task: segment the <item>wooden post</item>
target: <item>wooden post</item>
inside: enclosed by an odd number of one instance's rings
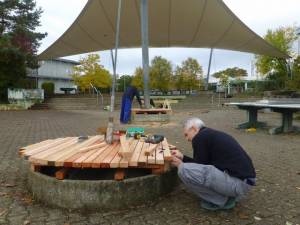
[[[115,180],[120,181],[124,179],[125,175],[125,170],[123,169],[117,169],[115,173],[114,178]]]
[[[55,175],[56,179],[60,180],[64,180],[67,175],[69,171],[69,169],[67,168],[61,168],[60,170],[56,171]]]
[[[33,172],[40,172],[41,168],[41,166],[39,165],[33,164],[32,163],[30,167]]]

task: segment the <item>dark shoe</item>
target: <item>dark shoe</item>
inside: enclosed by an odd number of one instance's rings
[[[227,201],[224,206],[220,206],[213,203],[209,202],[205,200],[202,200],[201,203],[201,207],[205,209],[213,211],[220,210],[225,210],[234,208],[236,203],[236,199],[232,197],[229,197]]]

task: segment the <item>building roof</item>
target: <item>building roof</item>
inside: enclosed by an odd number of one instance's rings
[[[68,63],[76,65],[79,65],[80,63],[78,61],[66,59],[60,58],[54,58],[56,59],[51,59],[53,61],[61,62]],[[47,60],[43,60],[46,61],[47,61]],[[48,61],[49,60],[50,60],[49,58]]]
[[[282,58],[290,57],[264,40],[244,24],[225,4],[222,0],[149,0],[149,47],[180,47],[203,48],[212,48],[225,49],[265,55]],[[63,35],[39,56],[40,59],[48,59],[90,52],[113,49],[115,45],[115,31],[117,8],[118,0],[89,0],[77,19]],[[135,48],[141,46],[140,4],[140,0],[127,0],[122,2],[122,8],[120,30],[120,48]]]

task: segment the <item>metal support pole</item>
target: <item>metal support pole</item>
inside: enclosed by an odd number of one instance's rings
[[[208,68],[207,76],[205,86],[205,90],[207,91],[208,90],[209,78],[210,74],[211,64],[212,60],[213,48],[211,48],[210,53],[209,61]]]
[[[298,33],[298,56],[300,56],[300,35]]]
[[[144,100],[145,108],[150,108],[150,104],[149,85],[149,45],[148,26],[148,0],[141,0],[141,26],[142,46],[143,65],[144,85]]]
[[[116,78],[116,74],[117,60],[117,56],[119,44],[119,40],[120,22],[121,12],[122,4],[122,0],[119,0],[118,3],[118,11],[117,18],[115,44],[115,53],[113,56],[113,52],[111,49],[111,53],[113,68],[113,80],[111,98],[111,105],[110,109],[109,120],[107,128],[106,136],[106,140],[108,144],[112,144],[113,139],[114,119],[113,115],[115,102],[115,96]]]

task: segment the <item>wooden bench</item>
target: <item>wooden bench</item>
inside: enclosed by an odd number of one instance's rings
[[[152,109],[148,109],[132,108],[131,111],[131,121],[134,122],[169,122],[170,120],[170,115],[172,114],[172,110],[168,108],[161,108],[157,109],[157,108]]]
[[[98,169],[109,168],[116,169],[115,179],[120,180],[124,175],[124,169],[135,168],[151,169],[153,174],[164,173],[169,166],[169,162],[171,159],[171,155],[169,145],[166,139],[158,145],[156,149],[152,149],[149,155],[149,149],[152,144],[146,143],[142,140],[130,140],[128,150],[133,152],[127,160],[120,152],[123,150],[120,142],[116,142],[109,146],[104,140],[104,135],[98,135],[96,136],[92,136],[82,142],[78,142],[78,137],[69,137],[47,140],[43,141],[39,143],[27,146],[20,149],[19,154],[31,163],[32,170],[36,171],[40,171],[42,167],[56,167],[57,171],[55,175],[57,179],[64,179],[70,170],[77,168],[85,169],[92,168]]]

